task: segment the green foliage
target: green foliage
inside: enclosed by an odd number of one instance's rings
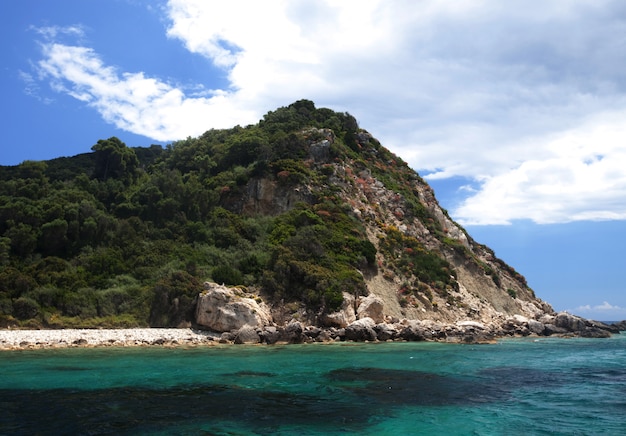
[[[357,295],[362,295],[366,293],[363,277],[355,268],[366,268],[374,262],[375,248],[365,238],[363,230],[337,204],[329,203],[313,206],[301,204],[277,219],[269,237],[273,247],[271,260],[263,278],[263,285],[278,299],[304,301],[308,308],[315,311],[333,311],[338,309],[343,301],[342,292],[347,292]]]
[[[106,180],[110,178],[116,178],[128,183],[132,182],[136,176],[136,171],[139,164],[139,161],[134,150],[128,147],[116,137],[112,137],[106,140],[100,140],[91,148],[95,153],[95,163],[94,176],[100,180]]]
[[[417,239],[403,234],[395,227],[391,226],[386,228],[386,235],[381,239],[379,248],[391,265],[396,273],[401,274],[406,277],[415,277],[420,281],[428,284],[432,287],[440,291],[444,291],[449,287],[453,287],[455,283],[454,281],[455,273],[451,265],[442,257],[439,254],[426,249]]]
[[[268,113],[257,125],[208,131],[196,138],[183,139],[165,147],[129,148],[116,137],[98,140],[90,153],[43,162],[28,161],[13,167],[0,167],[0,310],[4,321],[56,327],[68,326],[131,325],[176,326],[192,321],[194,301],[205,279],[236,285],[257,286],[277,300],[304,304],[313,313],[336,310],[342,304],[342,293],[366,294],[363,274],[374,271],[377,252],[350,208],[335,193],[339,188],[330,184],[337,162],[349,160],[403,196],[408,212],[406,219],[420,219],[436,234],[442,230],[414,193],[415,173],[374,139],[364,139],[354,116],[316,107],[310,100],[302,100]],[[451,265],[413,240],[389,231],[380,248],[398,274],[413,275],[420,281],[444,288],[451,286]],[[260,201],[258,178],[278,192],[301,192],[308,202],[294,205],[285,213],[254,207]],[[328,133],[335,140],[323,154],[331,160],[321,163],[310,151],[311,144],[326,139]]]
[[[13,315],[20,320],[24,320],[34,318],[39,312],[39,306],[36,301],[31,298],[27,297],[21,297],[13,301],[12,305]]]
[[[237,269],[229,265],[219,265],[213,269],[211,274],[212,278],[215,283],[219,283],[227,285],[238,285],[242,284],[243,276],[241,272]]]
[[[193,314],[198,294],[202,288],[199,280],[188,273],[184,271],[176,271],[158,281],[154,289],[154,297],[150,311],[150,325],[154,327],[177,327],[193,319]]]

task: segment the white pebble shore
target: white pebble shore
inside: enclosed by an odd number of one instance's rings
[[[156,345],[165,346],[191,346],[216,344],[219,340],[219,335],[214,333],[186,328],[181,329],[163,328],[137,328],[135,329],[70,329],[48,330],[0,330],[0,350],[82,347],[100,347],[111,346],[116,347]]]

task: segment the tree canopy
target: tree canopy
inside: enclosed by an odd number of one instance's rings
[[[361,269],[372,265],[376,249],[368,242],[361,224],[349,216],[319,167],[310,159],[309,146],[313,140],[305,129],[331,129],[336,138],[331,152],[338,159],[354,150],[352,146],[358,127],[352,115],[316,108],[312,102],[303,100],[268,113],[257,125],[209,131],[196,138],[183,139],[163,147],[131,148],[115,137],[98,140],[91,153],[43,162],[28,161],[13,167],[0,167],[0,326],[15,323],[26,326],[105,326],[176,325],[189,320],[189,307],[199,282],[210,279],[231,284],[257,287],[272,298],[298,302],[314,312],[334,310],[342,303],[342,291],[365,293]],[[255,180],[265,179],[283,189],[314,183],[320,187],[310,198],[286,210],[267,213],[245,213],[240,206]]]

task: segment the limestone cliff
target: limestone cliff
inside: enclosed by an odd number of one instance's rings
[[[364,235],[376,249],[375,263],[358,268],[369,294],[382,300],[382,315],[390,318],[428,320],[450,323],[463,320],[486,322],[501,321],[513,314],[533,318],[553,312],[551,306],[535,296],[522,275],[496,257],[492,250],[474,241],[461,226],[454,222],[439,204],[431,187],[399,158],[388,151],[364,129],[355,129],[350,153],[336,153],[338,136],[332,129],[308,127],[296,132],[303,141],[301,160],[309,171],[309,176],[296,183],[284,183],[277,177],[253,177],[237,195],[228,194],[223,200],[229,209],[240,214],[263,214],[278,215],[303,202],[313,207],[330,191],[339,199],[347,213],[364,228]],[[351,314],[341,310],[339,315],[312,313],[299,314],[313,324],[334,324],[333,318],[347,320],[354,316],[354,308]],[[324,213],[324,209],[316,208],[316,214]],[[428,268],[437,269],[434,274]]]

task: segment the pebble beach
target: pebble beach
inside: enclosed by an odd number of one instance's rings
[[[134,329],[70,329],[48,330],[0,330],[0,350],[83,347],[117,347],[158,345],[163,346],[192,346],[217,344],[220,338],[214,333],[191,329],[161,328],[136,328]]]

